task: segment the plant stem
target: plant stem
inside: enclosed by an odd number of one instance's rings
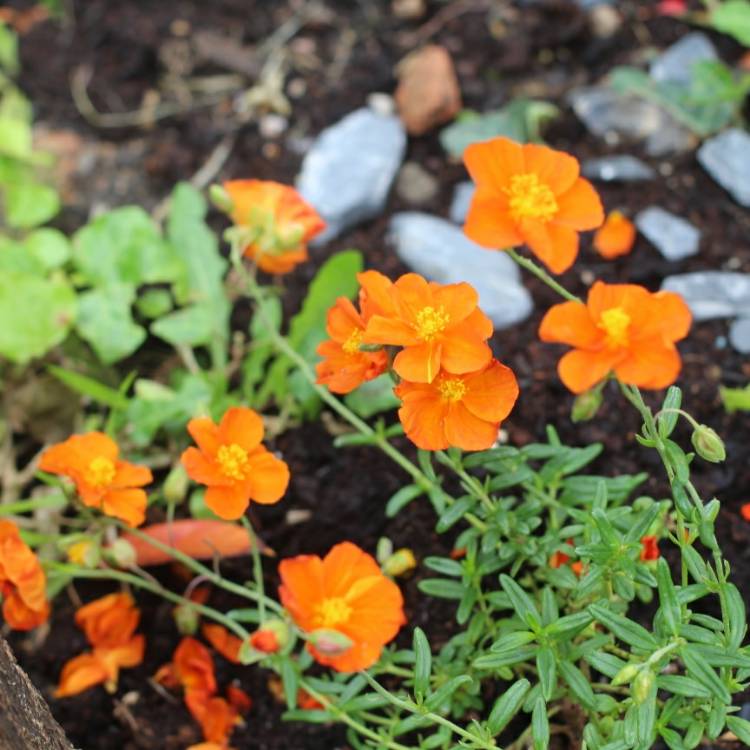
[[[247,516],[242,516],[242,522],[246,529],[249,537],[253,562],[253,573],[259,596],[258,604],[260,621],[262,624],[265,620],[265,594],[264,587],[263,572],[257,536],[254,531],[252,524]]]
[[[581,302],[580,298],[572,294],[554,279],[542,268],[533,261],[520,255],[513,249],[508,249],[507,252],[516,263],[530,272],[542,281],[554,291],[568,301]]]

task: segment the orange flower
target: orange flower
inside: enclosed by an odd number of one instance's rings
[[[454,446],[467,450],[483,450],[492,446],[496,440],[501,421],[507,417],[514,405],[519,393],[517,381],[512,371],[495,359],[483,369],[466,375],[452,375],[443,371],[430,383],[414,383],[403,381],[395,389],[395,393],[403,402],[398,414],[407,436],[417,447],[427,450],[441,450]]]
[[[305,202],[294,188],[276,182],[251,179],[225,182],[223,186],[232,203],[231,217],[235,225],[247,231],[247,242],[243,250],[244,255],[255,260],[261,270],[274,274],[284,274],[290,272],[297,265],[307,260],[307,243],[325,228],[325,223],[311,206]]]
[[[140,488],[152,482],[152,472],[146,467],[134,465],[118,458],[119,452],[117,444],[108,436],[100,432],[72,436],[63,442],[52,446],[43,453],[38,467],[43,471],[69,477],[75,483],[78,494],[85,505],[100,509],[106,514],[120,519],[133,526],[138,526],[144,521],[147,498],[145,491]]]
[[[122,645],[105,648],[96,648],[91,652],[85,652],[67,662],[63,668],[55,695],[59,698],[71,696],[84,691],[98,684],[104,684],[109,693],[116,690],[120,669],[138,666],[143,661],[145,646],[145,639],[143,635],[137,635]]]
[[[554,569],[558,569],[564,565],[570,560],[570,556],[560,551],[557,551],[550,557],[549,562],[549,566]]]
[[[317,383],[326,384],[333,393],[349,393],[364,382],[373,379],[385,371],[387,364],[387,355],[385,351],[367,352],[361,351],[359,347],[363,341],[366,321],[349,299],[340,297],[328,312],[326,330],[330,338],[319,345],[316,352],[325,359],[316,366],[318,378]]]
[[[325,709],[325,706],[303,689],[299,689],[296,698],[298,707],[303,710],[321,710]]]
[[[553,306],[542,320],[539,332],[542,341],[570,344],[574,349],[563,356],[558,365],[558,372],[563,383],[574,393],[583,393],[607,376],[612,370],[621,382],[645,388],[659,389],[672,385],[681,370],[681,359],[674,344],[687,335],[691,321],[690,311],[681,297],[673,292],[651,293],[644,288],[633,285],[611,285],[596,281],[589,293],[587,303],[572,301]]]
[[[750,521],[750,503],[746,503],[741,506],[740,512],[742,516],[745,520]]]
[[[271,630],[260,629],[254,632],[249,640],[254,649],[263,653],[274,653],[278,651],[280,647],[279,641],[276,633]]]
[[[395,357],[393,368],[400,377],[414,383],[431,383],[442,369],[453,375],[466,374],[482,368],[491,361],[492,353],[486,341],[493,333],[492,323],[478,307],[477,292],[467,283],[444,285],[429,283],[416,273],[403,274],[393,285],[375,271],[357,276],[368,297],[379,310],[367,322],[363,343],[402,346],[403,350]]]
[[[334,655],[325,655],[310,642],[307,647],[317,661],[342,672],[352,672],[368,668],[377,661],[384,645],[393,639],[402,625],[406,622],[403,611],[403,598],[397,585],[383,574],[374,558],[349,541],[333,547],[324,559],[311,555],[304,555],[282,561],[278,569],[282,583],[279,589],[281,600],[299,627],[309,633],[324,631],[340,634],[353,643],[345,652]]]
[[[640,554],[640,561],[652,561],[656,560],[660,557],[660,553],[658,543],[658,538],[655,536],[644,536],[641,540],[642,548]]]
[[[46,575],[37,557],[21,538],[19,531],[15,524],[6,520],[0,520],[0,594],[3,617],[9,627],[18,630],[30,630],[40,625],[49,618],[49,606],[46,596]]]
[[[239,658],[239,654],[242,644],[242,640],[228,631],[225,627],[217,624],[204,624],[202,627],[202,634],[215,650],[230,662],[237,664],[241,663]]]
[[[579,231],[593,229],[601,225],[604,218],[601,202],[596,192],[589,182],[579,176],[579,163],[574,157],[538,144],[522,144],[500,137],[470,145],[464,152],[464,163],[477,186],[464,227],[466,235],[479,244],[489,248],[507,248],[525,244],[553,273],[562,273],[570,267],[578,256]]]
[[[593,246],[600,255],[606,259],[613,259],[620,256],[626,255],[631,252],[635,241],[636,231],[634,224],[619,211],[611,211],[607,217],[604,224],[598,229],[594,237]]]
[[[184,637],[174,652],[172,661],[159,669],[154,678],[160,683],[172,688],[181,686],[186,692],[202,693],[206,695],[214,695],[217,689],[212,658],[207,648],[197,640],[191,637]]]
[[[129,640],[135,631],[140,620],[140,613],[130,595],[126,593],[117,593],[105,596],[79,608],[75,614],[75,622],[84,632],[89,642],[96,647],[109,648],[121,645]]]
[[[218,426],[209,418],[198,418],[190,420],[187,429],[198,445],[198,449],[190,447],[183,452],[181,460],[189,476],[194,480],[207,486],[205,501],[208,507],[224,520],[235,520],[243,515],[251,500],[263,504],[272,504],[280,500],[286,490],[289,480],[289,471],[287,465],[272,454],[261,444],[264,428],[260,416],[250,408],[235,407],[227,410]]]

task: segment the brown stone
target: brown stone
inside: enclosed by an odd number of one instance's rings
[[[462,105],[460,89],[451,57],[445,48],[437,45],[429,45],[411,54],[400,63],[398,68],[399,82],[395,97],[399,114],[408,132],[412,135],[422,135],[434,127],[451,121],[461,109]]]

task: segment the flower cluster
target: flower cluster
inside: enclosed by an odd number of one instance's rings
[[[281,601],[301,630],[308,634],[308,650],[318,662],[342,672],[351,672],[366,669],[377,661],[385,644],[392,640],[406,621],[403,610],[403,598],[397,585],[383,574],[374,558],[349,541],[333,547],[323,559],[312,555],[304,555],[282,561],[278,568],[282,583],[279,590]]]
[[[57,698],[75,695],[102,683],[109,692],[114,692],[117,686],[120,669],[135,667],[143,661],[145,645],[145,636],[134,634],[141,617],[129,593],[117,593],[102,597],[78,609],[75,615],[75,623],[81,628],[92,647],[92,651],[83,653],[68,661],[63,668],[56,693]]]
[[[326,358],[318,366],[318,381],[340,392],[346,392],[384,371],[391,357],[379,347],[399,347],[390,365],[399,382],[394,392],[402,401],[399,417],[409,438],[420,448],[435,450],[455,446],[468,450],[488,448],[495,442],[500,423],[510,413],[518,394],[518,387],[512,371],[494,359],[487,341],[493,333],[492,321],[479,309],[477,292],[467,283],[443,285],[427,281],[417,274],[409,273],[392,282],[379,272],[369,271],[357,276],[361,286],[359,314],[352,306],[345,323],[340,311],[348,308],[341,299],[330,313],[328,331],[332,338],[317,349]]]
[[[247,407],[235,407],[227,410],[218,426],[208,417],[192,419],[188,424],[188,431],[199,447],[189,447],[183,452],[181,460],[189,476],[194,480],[207,486],[205,497],[206,505],[221,518],[228,520],[236,520],[244,514],[251,500],[261,504],[272,504],[278,502],[286,491],[289,480],[289,471],[287,465],[267,450],[261,443],[264,431],[262,419],[257,413]]]
[[[285,274],[291,271],[299,264],[307,260],[307,243],[325,229],[325,223],[310,205],[306,203],[294,188],[276,182],[250,179],[225,182],[223,188],[227,201],[226,207],[237,230],[237,239],[245,256],[253,260],[261,270],[274,274]]]
[[[6,520],[0,520],[0,594],[2,598],[2,613],[7,626],[17,630],[30,630],[45,622],[49,616],[49,606],[46,596],[46,577],[38,558],[22,539],[16,525]]]
[[[120,519],[133,526],[138,526],[144,522],[147,497],[142,487],[152,482],[152,474],[148,468],[130,463],[119,458],[119,447],[109,436],[100,432],[92,432],[81,435],[74,435],[63,442],[52,446],[45,451],[40,459],[39,468],[43,471],[68,477],[74,482],[79,497],[86,506],[98,509],[110,516]]]
[[[230,736],[235,726],[241,722],[241,716],[251,709],[251,699],[240,689],[230,685],[226,691],[226,697],[219,696],[212,657],[208,649],[195,638],[184,637],[173,654],[172,661],[159,669],[155,677],[158,682],[170,688],[182,688],[186,705],[191,714],[201,727],[206,743],[192,747],[197,748],[206,747],[227,748]]]

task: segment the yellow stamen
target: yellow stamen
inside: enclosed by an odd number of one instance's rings
[[[427,305],[416,314],[416,331],[418,336],[425,341],[432,341],[446,328],[451,318],[443,306],[436,308]]]
[[[444,401],[457,402],[463,398],[467,390],[464,382],[459,378],[447,378],[438,384],[438,389]]]
[[[232,444],[220,446],[217,452],[216,458],[222,472],[227,477],[239,481],[244,480],[247,475],[247,469],[248,459],[247,452],[240,446],[233,442]]]
[[[558,205],[553,192],[548,185],[541,182],[536,174],[531,173],[513,175],[510,180],[510,187],[506,189],[509,199],[509,207],[512,218],[517,221],[524,219],[534,219],[546,222],[553,218],[558,213]]]
[[[103,456],[98,456],[91,461],[85,473],[85,479],[88,484],[94,487],[102,487],[111,484],[114,479],[116,472],[116,468],[113,461]]]
[[[629,340],[628,331],[631,319],[622,307],[615,307],[604,311],[601,315],[600,321],[597,326],[606,333],[606,344],[612,348],[626,346]]]
[[[360,347],[363,338],[364,332],[360,329],[355,328],[344,343],[343,342],[342,348],[344,352],[350,355],[354,355],[360,351]]]
[[[334,597],[323,600],[315,606],[313,617],[313,623],[316,628],[330,629],[347,622],[353,611],[343,597]]]

